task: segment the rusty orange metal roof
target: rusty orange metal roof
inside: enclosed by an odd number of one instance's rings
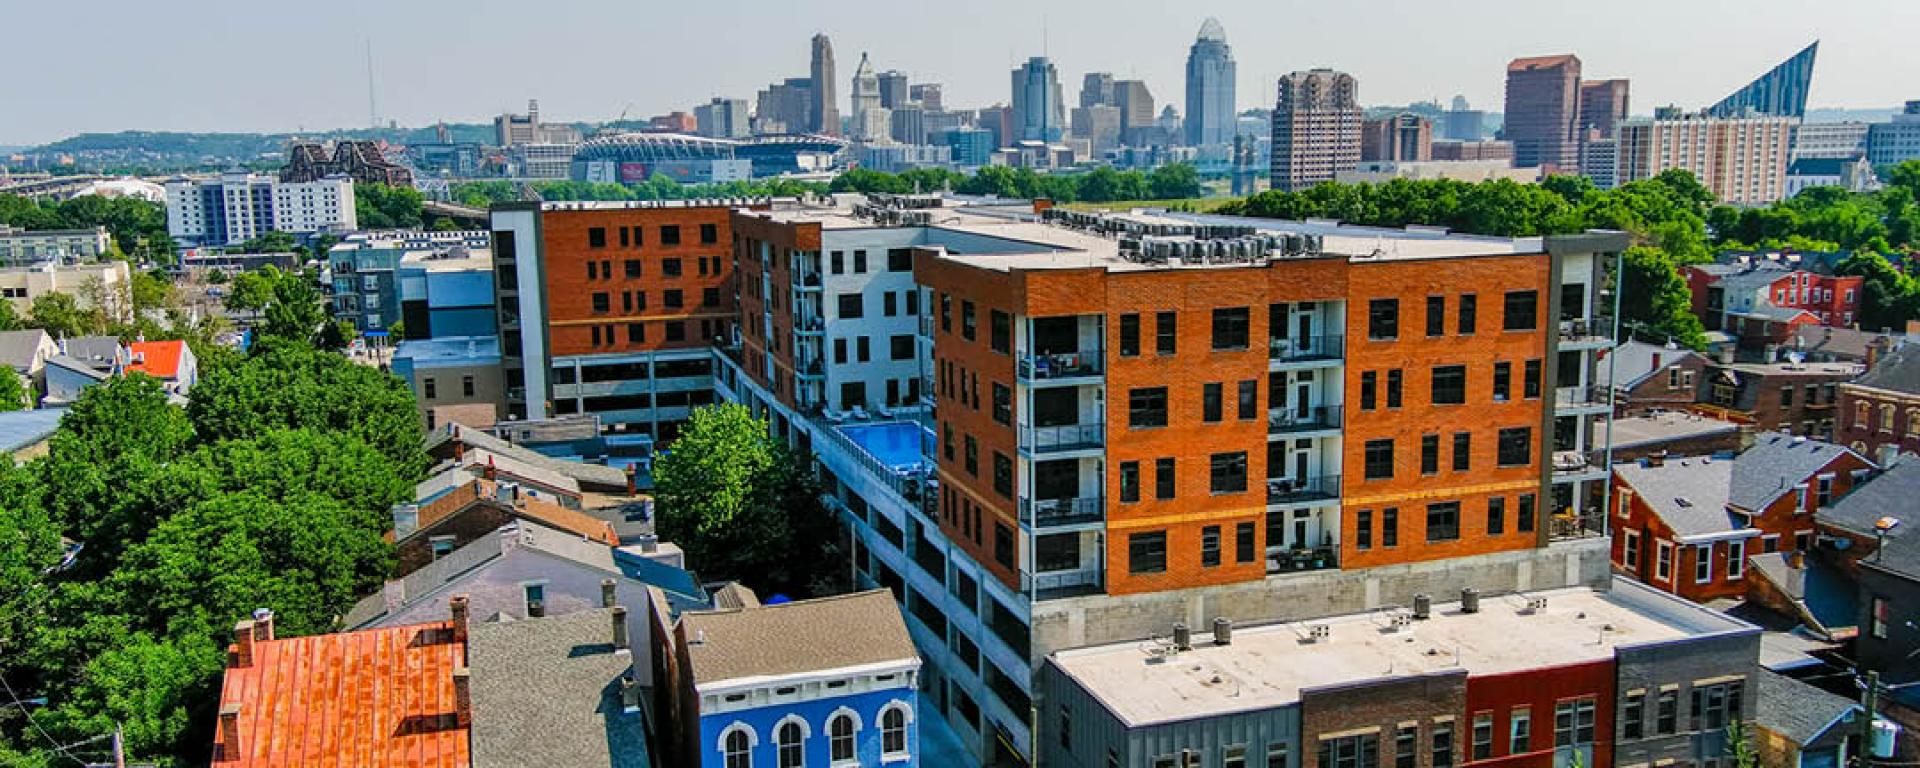
[[[126,368],[130,372],[143,372],[157,378],[168,379],[178,377],[179,367],[187,342],[175,340],[167,341],[137,341],[128,346],[135,360]]]
[[[223,768],[394,766],[409,768],[470,768],[469,729],[457,721],[454,670],[466,663],[466,643],[455,640],[452,622],[426,624],[254,642],[251,663],[226,669],[220,702],[223,710],[237,705],[237,749],[228,754],[225,725],[216,725],[214,765]]]

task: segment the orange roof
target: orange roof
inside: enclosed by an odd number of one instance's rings
[[[1514,59],[1509,65],[1509,71],[1514,71],[1545,67],[1559,66],[1568,63],[1577,61],[1576,56],[1569,54],[1520,58]]]
[[[584,536],[614,547],[621,545],[618,535],[610,522],[543,500],[522,494],[515,506],[514,515],[563,531]],[[419,509],[415,528],[409,537],[416,535],[483,502],[493,502],[495,495],[495,483],[483,478],[477,478],[464,486],[445,494]],[[393,531],[388,531],[389,540],[393,540]]]
[[[454,640],[452,622],[425,624],[254,642],[250,664],[227,668],[220,699],[222,710],[237,705],[237,750],[228,755],[224,725],[216,725],[214,765],[223,768],[278,768],[282,766],[409,766],[413,768],[467,768],[471,765],[468,728],[457,723],[454,671],[465,664],[466,643]]]
[[[157,378],[168,379],[177,377],[181,360],[187,344],[179,339],[169,341],[139,341],[128,345],[134,361],[126,368],[130,372],[142,372]]]

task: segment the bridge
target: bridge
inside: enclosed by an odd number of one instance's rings
[[[454,203],[431,200],[427,200],[422,202],[422,218],[429,226],[439,218],[447,218],[459,224],[472,226],[477,229],[486,229],[489,215],[487,210]]]
[[[14,181],[0,180],[0,194],[9,194],[32,198],[54,197],[63,199],[76,193],[96,182],[105,180],[110,177],[96,175],[77,175],[71,176],[44,177]]]

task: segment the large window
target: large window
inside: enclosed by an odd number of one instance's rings
[[[1219,422],[1223,417],[1223,384],[1216,382],[1210,382],[1203,385],[1203,420],[1210,423]]]
[[[1168,424],[1167,409],[1167,387],[1154,387],[1152,388],[1137,388],[1129,390],[1129,424],[1130,428],[1155,427],[1164,427]]]
[[[1211,473],[1211,489],[1213,493],[1237,493],[1246,491],[1248,454],[1243,451],[1239,452],[1213,454],[1210,459]]]
[[[746,729],[742,727],[731,731],[724,737],[724,762],[725,768],[751,768],[751,737]]]
[[[1217,350],[1237,350],[1249,348],[1250,326],[1250,310],[1245,307],[1231,308],[1215,309],[1212,313],[1212,349]]]
[[[837,295],[838,319],[858,319],[864,317],[864,306],[863,295],[858,293],[846,293]]]
[[[1527,331],[1536,330],[1538,326],[1538,292],[1533,290],[1507,292],[1504,297],[1503,316],[1503,331]]]
[[[1155,330],[1156,338],[1156,355],[1175,355],[1177,350],[1177,312],[1167,311],[1157,313]]]
[[[1368,317],[1368,338],[1376,340],[1392,340],[1398,337],[1398,299],[1374,299],[1369,302]]]
[[[837,714],[829,721],[830,747],[830,761],[849,761],[855,759],[855,730],[854,718],[847,714]]]
[[[1427,508],[1427,541],[1434,542],[1457,540],[1460,536],[1460,501],[1450,501],[1429,504]]]
[[[1715,732],[1723,730],[1729,723],[1741,720],[1743,690],[1744,686],[1740,680],[1710,685],[1696,685],[1691,692],[1689,730]]]
[[[1531,427],[1526,427],[1502,428],[1498,434],[1498,464],[1502,467],[1524,466],[1532,462]]]
[[[778,759],[778,768],[804,768],[804,744],[801,724],[790,721],[782,724],[777,731]]]
[[[1368,480],[1391,479],[1393,475],[1394,443],[1392,439],[1369,440],[1365,445],[1364,477]]]
[[[1371,733],[1350,736],[1321,740],[1318,749],[1318,768],[1373,768],[1378,765],[1378,735]]]
[[[1431,400],[1433,404],[1464,404],[1466,400],[1466,367],[1462,365],[1453,365],[1449,366],[1437,366],[1432,369],[1432,383]]]
[[[1430,337],[1437,337],[1445,334],[1446,306],[1446,300],[1444,296],[1428,296],[1426,302],[1426,335]]]
[[[1129,573],[1136,574],[1162,573],[1166,571],[1166,558],[1167,534],[1163,531],[1131,534],[1128,539],[1129,555]]]
[[[904,706],[892,706],[884,711],[881,718],[882,732],[882,754],[889,756],[902,754],[907,751],[906,729],[907,719]]]
[[[1593,744],[1595,734],[1595,699],[1590,697],[1558,702],[1555,708],[1555,748]]]
[[[1120,317],[1119,324],[1119,354],[1124,357],[1133,357],[1139,355],[1140,349],[1140,316],[1136,314],[1125,314]]]

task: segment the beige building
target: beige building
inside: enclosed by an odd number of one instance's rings
[[[1533,183],[1540,180],[1540,167],[1517,168],[1502,160],[1487,161],[1361,162],[1355,168],[1336,172],[1336,180],[1342,183],[1383,183],[1394,179],[1427,180],[1442,179],[1474,183],[1499,179],[1506,179],[1520,183]]]
[[[1722,118],[1685,115],[1679,117],[1629,120],[1621,124],[1618,134],[1616,179],[1621,183],[1650,178],[1670,168],[1690,171],[1721,202],[1736,205],[1766,205],[1786,197],[1786,175],[1791,135],[1797,119],[1777,116]]]
[[[0,298],[9,301],[18,315],[27,315],[34,299],[48,293],[59,292],[73,295],[81,308],[103,307],[109,317],[118,322],[131,321],[133,313],[130,291],[130,271],[127,262],[114,260],[95,264],[67,265],[44,264],[36,266],[0,268]]]
[[[1351,75],[1326,68],[1291,73],[1281,78],[1278,85],[1278,95],[1272,117],[1271,185],[1274,190],[1296,191],[1335,179],[1337,172],[1355,167],[1360,162],[1362,110],[1357,99],[1357,82]]]
[[[81,262],[95,261],[110,252],[112,240],[105,226],[88,229],[28,231],[0,225],[0,266],[24,266],[43,261]]]

